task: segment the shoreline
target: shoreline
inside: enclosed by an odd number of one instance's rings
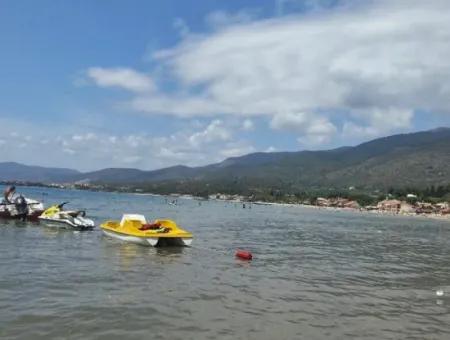
[[[297,207],[314,209],[327,211],[331,211],[348,212],[366,214],[382,216],[405,217],[430,219],[437,220],[446,221],[450,222],[450,215],[442,215],[434,213],[428,214],[402,213],[396,213],[387,211],[373,210],[369,210],[349,208],[333,207],[325,207],[312,205],[289,203],[265,202],[248,202],[252,204],[263,205],[270,205],[288,207]]]
[[[395,213],[387,211],[371,210],[349,208],[335,207],[326,207],[314,205],[309,205],[298,203],[290,203],[255,201],[256,202],[249,201],[229,200],[213,198],[210,198],[211,201],[224,202],[245,204],[267,206],[291,207],[292,208],[305,208],[321,210],[332,212],[332,211],[357,213],[364,214],[382,216],[402,217],[430,219],[450,222],[450,215],[442,215],[433,213],[431,214],[400,213]],[[199,199],[196,197],[191,195],[191,199]],[[181,195],[180,198],[184,198]]]
[[[262,201],[250,201],[235,199],[230,200],[217,198],[207,198],[207,199],[188,194],[179,194],[175,193],[169,194],[160,194],[140,192],[111,191],[105,190],[97,190],[74,188],[68,188],[70,187],[63,188],[50,186],[36,185],[21,185],[21,186],[33,188],[38,188],[59,189],[72,191],[87,191],[98,192],[98,191],[122,194],[132,194],[138,196],[165,197],[175,197],[180,199],[204,201],[212,201],[244,204],[272,206],[306,208],[330,211],[338,211],[367,214],[382,216],[404,217],[415,218],[420,218],[450,222],[450,214],[444,215],[434,213],[426,214],[421,214],[401,212],[396,213],[388,211],[376,210],[370,210],[350,208],[340,207],[331,207],[312,205],[297,203],[268,202]]]

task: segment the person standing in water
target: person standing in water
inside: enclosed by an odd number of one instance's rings
[[[4,199],[5,203],[12,203],[12,199],[14,194],[15,194],[15,186],[9,186],[5,189],[4,194]]]

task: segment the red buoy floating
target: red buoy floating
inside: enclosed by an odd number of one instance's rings
[[[236,257],[245,260],[252,260],[252,256],[251,252],[246,251],[242,250],[237,250],[235,254]]]

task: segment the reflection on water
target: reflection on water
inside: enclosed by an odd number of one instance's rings
[[[137,269],[141,266],[144,267],[148,267],[149,263],[156,264],[167,265],[186,260],[183,256],[186,251],[187,247],[148,247],[132,243],[124,242],[104,236],[100,236],[102,240],[101,245],[102,257],[118,264],[121,270]]]
[[[449,262],[450,242],[449,223],[419,219],[384,217],[343,212],[319,211],[312,209],[260,206],[244,209],[239,205],[205,201],[200,205],[194,201],[178,199],[178,206],[169,206],[161,197],[48,189],[47,204],[69,200],[72,206],[85,210],[98,224],[107,219],[119,219],[123,212],[144,214],[149,218],[171,218],[195,235],[192,247],[151,248],[123,242],[102,236],[99,229],[89,232],[76,232],[16,221],[0,221],[0,339],[39,339],[62,338],[93,339],[322,339],[425,339],[450,339],[449,309],[450,303],[450,279]],[[234,257],[237,248],[250,250],[255,258],[250,263]],[[31,188],[28,196],[39,198]]]
[[[156,254],[164,258],[179,258],[181,254],[185,251],[186,248],[184,247],[177,247],[170,246],[166,247],[159,247],[153,248],[156,250]]]
[[[21,220],[17,219],[6,219],[0,218],[0,226],[8,226],[21,227],[25,227],[33,225],[38,225],[38,222],[34,222],[28,221],[25,222]]]

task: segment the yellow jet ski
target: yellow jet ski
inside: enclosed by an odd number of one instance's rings
[[[192,241],[192,234],[178,227],[174,221],[168,220],[156,220],[151,223],[148,223],[143,215],[133,214],[125,214],[120,222],[118,221],[105,221],[100,227],[105,235],[121,240],[144,245],[159,246],[167,245],[182,246],[189,246]]]
[[[49,226],[62,226],[66,228],[78,230],[88,230],[93,229],[95,225],[94,221],[85,217],[85,211],[67,211],[62,207],[69,202],[64,202],[60,204],[51,206],[47,209],[38,217],[40,221],[45,222]]]

